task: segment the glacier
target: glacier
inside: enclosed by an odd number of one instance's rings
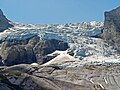
[[[19,40],[23,40],[34,36],[34,35],[38,35],[41,39],[61,39],[62,41],[71,42],[72,42],[75,37],[76,39],[76,36],[85,36],[89,37],[93,36],[93,37],[98,35],[102,32],[101,31],[103,24],[102,22],[98,22],[92,21],[94,22],[87,22],[77,23],[61,24],[42,24],[44,25],[36,24],[27,24],[17,23],[13,23],[14,27],[8,29],[3,32],[0,33],[0,39],[1,41],[4,37],[5,38],[9,40],[15,39]]]
[[[83,61],[82,62],[82,63],[86,63],[95,62],[104,63],[109,62],[110,64],[109,60],[106,60],[106,58],[111,58],[112,56],[112,60],[110,61],[117,60],[115,61],[119,63],[119,55],[115,49],[103,40],[104,39],[99,38],[99,36],[102,32],[104,24],[103,22],[99,22],[94,21],[90,22],[86,22],[76,23],[58,24],[30,24],[16,23],[12,23],[14,26],[2,32],[0,32],[0,41],[9,40],[25,40],[33,37],[37,35],[38,36],[39,36],[41,40],[55,39],[66,42],[68,43],[70,48],[68,49],[74,53],[74,56],[72,57],[78,58]]]

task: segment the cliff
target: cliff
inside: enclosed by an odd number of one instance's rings
[[[1,9],[0,10],[0,32],[1,32],[10,27],[13,27],[12,23],[11,25],[10,22],[4,15]]]
[[[120,43],[120,7],[117,8],[112,10],[104,13],[105,17],[104,26],[103,37],[102,35],[103,39],[104,39],[110,44],[114,46],[114,48],[115,48],[119,51],[120,51],[120,47],[119,49]]]

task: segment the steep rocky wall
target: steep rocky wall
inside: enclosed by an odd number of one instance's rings
[[[14,26],[9,23],[10,22],[4,15],[1,9],[0,10],[0,32],[1,32],[10,27],[12,27]]]
[[[120,43],[120,7],[117,8],[112,10],[104,13],[105,17],[104,26],[103,36],[102,34],[103,39],[104,39],[112,45],[119,51],[120,51],[120,47],[119,49]]]

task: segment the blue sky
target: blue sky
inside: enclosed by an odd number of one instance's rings
[[[100,22],[104,20],[104,11],[108,11],[119,6],[120,6],[120,0],[0,0],[0,9],[2,9],[7,17],[8,18],[12,21],[16,22],[29,23],[40,24],[44,24],[65,23],[71,23],[87,21],[87,22],[92,21],[100,21]]]

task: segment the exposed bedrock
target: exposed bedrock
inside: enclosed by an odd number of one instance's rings
[[[54,40],[39,40],[39,37],[37,36],[35,37],[34,37],[27,41],[6,41],[1,44],[1,47],[0,52],[2,63],[5,65],[12,65],[24,63],[29,64],[35,62],[39,63],[40,64],[44,63],[50,60],[51,58],[46,56],[46,55],[51,53],[55,51],[56,50],[66,50],[68,48],[68,44],[61,41],[56,40],[52,39]]]
[[[1,9],[0,10],[0,32],[5,31],[3,30],[10,28],[8,27],[13,27],[12,23],[11,25],[10,22],[4,15]]]
[[[105,16],[104,27],[103,36],[102,34],[103,39],[104,39],[112,45],[119,51],[120,51],[120,47],[119,49],[120,45],[120,7],[117,8],[112,10],[108,12],[105,12]]]
[[[22,73],[26,73],[29,74],[25,76],[31,75],[29,76],[31,77],[26,79],[27,80],[32,80],[38,85],[40,89],[38,90],[45,90],[40,88],[40,87],[44,87],[45,89],[46,90],[120,90],[120,67],[118,66],[99,66],[89,65],[85,65],[82,67],[75,67],[67,68],[56,66],[41,67],[40,65],[35,66],[31,65],[21,64],[22,65],[17,65],[6,68],[2,75],[8,79],[12,84],[17,85],[20,87],[22,86],[18,83],[17,82],[21,82],[21,84],[24,84],[20,81],[23,81],[23,79],[22,79],[24,74],[23,74],[19,75],[19,73],[20,72]],[[25,80],[24,81],[27,87],[27,84],[31,84],[31,82],[25,82]],[[37,90],[37,87],[30,85],[34,88],[36,88],[33,90]],[[20,77],[17,77],[16,79],[14,74],[16,74]],[[12,72],[13,74],[12,76],[10,76]],[[13,72],[11,71],[15,70],[14,73]],[[17,73],[17,70],[20,71],[18,72]],[[1,79],[0,77],[0,81],[2,81]],[[11,86],[13,85],[8,85]],[[7,73],[7,75],[5,74]],[[6,73],[5,72],[6,70]],[[12,78],[9,78],[10,77]],[[33,84],[34,86],[34,83]]]

